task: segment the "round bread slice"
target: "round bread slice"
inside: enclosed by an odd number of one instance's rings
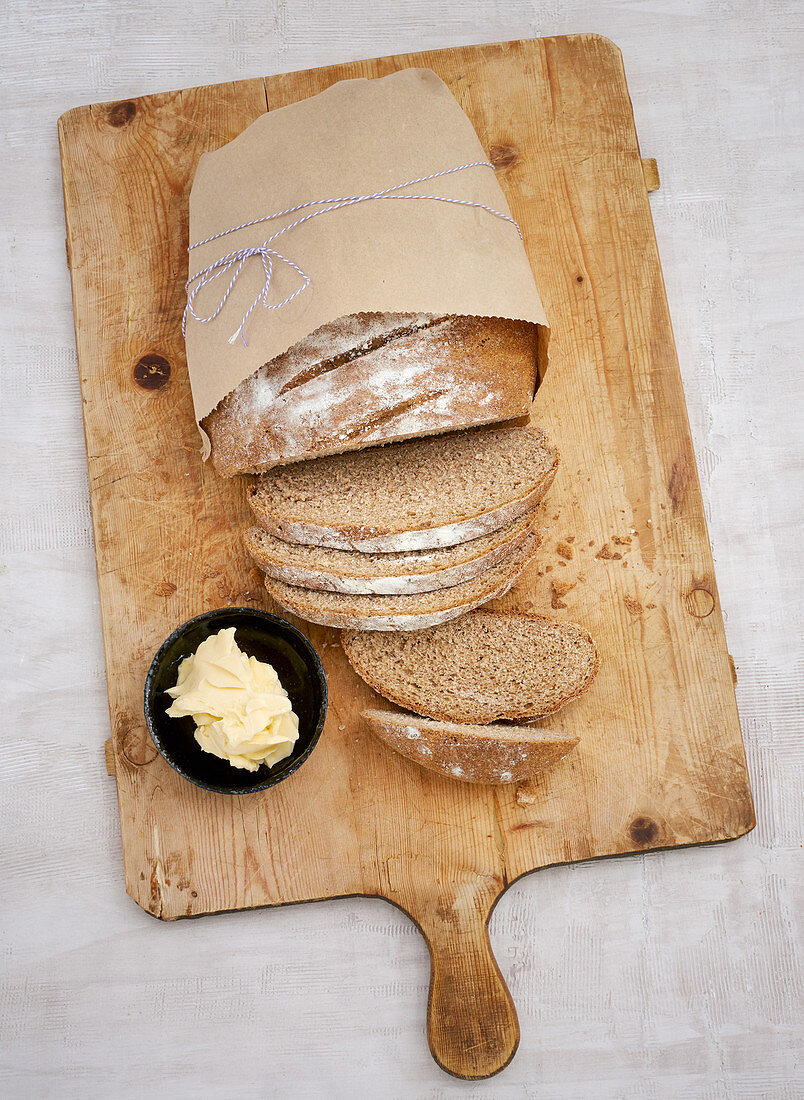
[[[530,513],[499,531],[465,543],[439,549],[381,554],[365,554],[360,552],[308,546],[279,539],[261,528],[252,527],[245,534],[246,549],[266,575],[289,584],[318,590],[354,594],[374,594],[393,595],[422,593],[452,587],[475,578],[501,562],[536,529],[537,514]]]
[[[265,577],[265,586],[268,592],[281,606],[308,621],[325,625],[361,631],[418,631],[455,618],[484,603],[507,592],[522,572],[539,543],[531,534],[504,562],[471,581],[439,591],[410,595],[347,595],[313,590],[288,584],[270,577]]]
[[[413,715],[390,711],[366,710],[362,715],[364,723],[384,744],[426,769],[463,782],[489,784],[510,784],[524,781],[554,765],[578,744],[580,737],[540,728],[526,728],[509,725],[475,725],[433,721]]]
[[[431,719],[484,725],[499,720],[530,719],[550,715],[584,693],[592,683],[599,666],[598,652],[589,633],[577,624],[532,614],[476,611],[452,623],[412,634],[388,635],[376,632],[348,632],[341,637],[344,650],[355,671],[376,691],[398,705]]]
[[[549,443],[545,432],[534,425],[506,425],[408,441],[276,468],[260,476],[249,497],[257,523],[271,534],[286,541],[370,553],[408,551],[437,548],[473,540],[503,528],[535,508],[554,479],[559,460],[558,450]]]

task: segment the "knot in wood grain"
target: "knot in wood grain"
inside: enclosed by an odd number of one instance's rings
[[[163,356],[156,354],[149,354],[142,357],[135,365],[132,372],[135,383],[142,388],[148,390],[160,389],[168,383],[171,373],[170,363]]]
[[[490,159],[496,170],[501,170],[510,168],[518,164],[521,158],[518,148],[512,144],[508,143],[499,143],[491,146],[490,151]]]
[[[715,600],[711,591],[705,585],[694,585],[685,596],[685,604],[688,612],[693,616],[699,618],[705,618],[711,614],[715,606]]]
[[[138,723],[128,723],[123,717],[118,724],[118,743],[121,747],[122,754],[126,761],[134,767],[138,768],[146,766],[154,761],[158,755],[158,751],[143,726]]]
[[[129,125],[136,115],[137,111],[136,103],[130,101],[122,101],[111,105],[107,116],[108,122],[112,127],[119,128]]]
[[[656,840],[659,834],[659,827],[657,823],[651,819],[645,816],[639,816],[633,820],[629,826],[629,834],[634,843],[640,846],[648,846]]]

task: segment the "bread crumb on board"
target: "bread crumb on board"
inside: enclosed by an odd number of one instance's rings
[[[612,551],[611,547],[607,541],[600,549],[595,556],[596,559],[605,560],[622,560],[622,553]]]
[[[563,597],[572,589],[576,586],[575,584],[557,579],[551,580],[551,605],[552,609],[566,609],[568,605],[563,601]]]

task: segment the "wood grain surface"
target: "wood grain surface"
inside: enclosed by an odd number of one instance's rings
[[[518,1037],[515,1011],[490,950],[486,925],[495,900],[516,877],[547,864],[737,837],[753,826],[753,811],[701,498],[647,195],[654,174],[643,169],[619,51],[597,36],[573,36],[395,57],[77,109],[62,117],[60,131],[68,237],[127,889],[143,908],[164,918],[349,894],[382,895],[408,912],[424,931],[433,959],[428,1028],[432,1054],[448,1071],[467,1078],[488,1076],[511,1059]],[[550,721],[583,737],[579,750],[528,790],[476,789],[442,780],[389,753],[360,730],[356,716],[373,694],[352,676],[332,631],[305,627],[326,664],[331,696],[327,726],[314,756],[294,777],[264,795],[230,799],[191,788],[161,760],[147,736],[141,714],[141,683],[159,642],[181,621],[210,607],[265,602],[237,535],[245,513],[240,486],[219,479],[200,463],[179,325],[186,273],[187,195],[198,155],[227,141],[262,112],[317,92],[342,77],[381,75],[408,64],[427,64],[444,78],[478,129],[520,224],[553,330],[550,369],[537,398],[536,415],[561,446],[564,461],[546,509],[547,537],[534,567],[503,602],[576,618],[594,633],[604,667],[590,695]]]

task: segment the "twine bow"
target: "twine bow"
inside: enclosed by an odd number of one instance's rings
[[[250,316],[259,305],[268,310],[279,310],[288,304],[311,285],[311,278],[292,260],[271,246],[278,238],[318,216],[364,202],[383,199],[429,200],[478,208],[513,225],[522,238],[519,226],[510,216],[482,203],[444,196],[398,193],[409,187],[475,167],[495,168],[490,161],[465,164],[401,183],[371,194],[310,201],[230,228],[189,246],[188,252],[242,230],[305,210],[311,211],[280,229],[261,244],[235,250],[222,256],[190,277],[186,284],[187,301],[182,320],[182,331],[185,335],[188,314],[203,324],[215,320],[224,308],[238,279],[249,260],[259,257],[265,275],[263,287],[245,312],[238,328],[228,340],[233,345],[239,337],[246,347],[245,329]],[[283,264],[297,273],[301,283],[281,301],[270,303],[269,298],[276,264]],[[221,276],[232,276],[216,307],[208,315],[200,315],[195,304],[199,293]]]

